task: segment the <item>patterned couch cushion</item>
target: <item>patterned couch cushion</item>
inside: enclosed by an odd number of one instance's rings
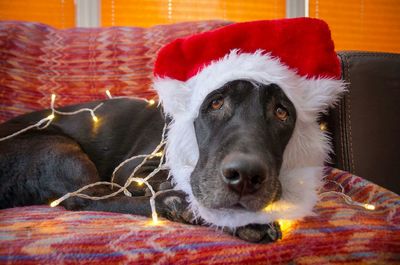
[[[283,239],[273,244],[251,244],[230,236],[212,228],[180,224],[163,220],[161,225],[156,226],[150,225],[150,220],[143,217],[125,214],[97,212],[69,212],[60,207],[36,206],[0,210],[0,264],[91,264],[95,263],[114,264],[319,264],[400,264],[400,197],[395,194],[353,175],[337,170],[329,171],[327,179],[336,181],[344,186],[345,192],[355,200],[376,205],[376,211],[369,211],[359,207],[346,204],[341,197],[335,195],[323,198],[315,208],[315,215],[298,222],[284,232]]]
[[[176,38],[209,30],[229,24],[229,22],[217,21],[196,22],[157,26],[149,28],[129,27],[120,27],[89,29],[78,29],[60,30],[38,23],[12,22],[0,22],[0,122],[4,121],[22,113],[49,107],[51,93],[58,94],[56,106],[61,106],[69,104],[105,98],[105,90],[110,90],[113,95],[124,95],[151,98],[155,96],[154,92],[150,90],[153,64],[157,52],[162,46]]]

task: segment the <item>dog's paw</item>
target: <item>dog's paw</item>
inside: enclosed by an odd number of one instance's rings
[[[269,224],[251,224],[241,227],[239,227],[233,230],[226,231],[234,235],[243,240],[254,243],[267,243],[274,242],[282,238],[282,236],[279,224],[274,222]]]
[[[169,220],[179,222],[191,224],[196,224],[196,222],[192,212],[189,209],[189,204],[186,199],[187,196],[185,192],[174,190],[170,190],[161,192],[156,198],[156,206],[159,211],[160,208],[161,215]]]

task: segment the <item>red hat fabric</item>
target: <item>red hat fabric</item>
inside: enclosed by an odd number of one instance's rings
[[[340,78],[340,65],[336,54],[328,25],[322,20],[310,18],[296,18],[294,19],[287,19],[238,23],[207,32],[185,38],[177,39],[160,50],[155,64],[154,75],[162,78],[166,77],[182,81],[186,81],[195,75],[211,62],[223,57],[235,48],[244,53],[253,53],[259,50],[269,53],[274,57],[279,58],[281,62],[294,70],[300,75],[310,77],[323,77]]]

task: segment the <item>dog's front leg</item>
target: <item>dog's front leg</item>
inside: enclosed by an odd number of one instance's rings
[[[152,213],[150,202],[150,196],[136,196],[130,197],[120,194],[110,198],[102,200],[92,200],[73,197],[61,202],[64,207],[70,210],[85,210],[100,211],[115,212],[139,215],[151,217]],[[159,191],[155,199],[155,203],[157,214],[172,221],[194,224],[193,216],[188,209],[188,202],[185,200],[187,195],[183,192],[174,190]],[[97,190],[94,194],[104,194],[108,190],[102,188],[101,191]]]
[[[274,222],[269,224],[251,224],[233,229],[224,229],[224,231],[237,237],[243,240],[254,243],[267,243],[274,242],[282,238],[282,235],[280,227],[278,223]]]

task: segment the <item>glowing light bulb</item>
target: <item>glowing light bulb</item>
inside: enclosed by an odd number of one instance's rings
[[[47,119],[51,120],[55,118],[55,116],[56,115],[52,114],[48,116]]]
[[[59,201],[57,200],[54,201],[50,203],[50,207],[55,207],[59,205]]]
[[[149,100],[148,101],[148,106],[153,106],[155,104],[155,100],[151,99]]]
[[[263,209],[263,210],[267,212],[272,211],[274,208],[273,203],[268,205]]]
[[[291,220],[286,220],[280,219],[276,221],[279,223],[282,233],[286,233],[293,229],[293,226],[295,222]]]
[[[368,210],[375,210],[375,206],[371,204],[364,204],[364,208]]]
[[[98,122],[98,120],[97,116],[93,115],[92,117],[94,122]]]
[[[54,95],[53,93],[51,96],[51,101],[54,102],[56,97],[55,93]]]
[[[106,90],[106,94],[110,100],[112,97],[112,96],[109,90]]]
[[[164,152],[158,152],[153,155],[156,157],[162,157],[163,153]]]
[[[140,180],[134,180],[137,182],[138,186],[142,186],[144,183],[144,181]]]
[[[322,122],[320,125],[320,130],[322,131],[326,131],[328,128],[328,126],[326,122]]]
[[[158,217],[156,212],[154,212],[156,211],[152,212],[152,219],[153,225],[157,225],[158,223]]]
[[[264,208],[263,211],[269,212],[274,211],[287,211],[293,209],[295,209],[295,207],[292,203],[279,201],[277,202],[271,203]]]

